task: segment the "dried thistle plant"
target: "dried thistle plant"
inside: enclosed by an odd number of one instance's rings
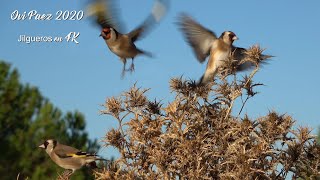
[[[61,174],[58,174],[57,180],[70,180],[70,177],[72,173],[72,171],[68,170],[63,171]]]
[[[194,81],[175,78],[170,81],[170,88],[176,95],[174,100],[165,105],[156,100],[147,100],[146,91],[135,86],[117,98],[109,98],[104,105],[105,109],[100,112],[113,116],[119,123],[119,129],[113,129],[108,132],[104,140],[106,146],[112,146],[118,149],[120,156],[112,166],[107,166],[102,170],[95,173],[96,179],[287,179],[291,173],[293,178],[314,179],[320,177],[320,148],[315,139],[310,133],[310,129],[302,127],[296,130],[293,129],[294,121],[291,116],[279,114],[273,111],[262,117],[255,119],[250,118],[248,114],[242,115],[241,111],[248,100],[257,94],[255,88],[263,84],[253,82],[253,78],[262,63],[272,56],[262,55],[263,50],[258,46],[254,46],[246,52],[246,57],[241,63],[254,63],[255,67],[248,76],[238,78],[235,72],[238,65],[230,57],[230,62],[226,64],[226,70],[222,71],[221,80],[216,83],[198,87]],[[239,98],[243,99],[240,112],[232,112],[234,102]]]

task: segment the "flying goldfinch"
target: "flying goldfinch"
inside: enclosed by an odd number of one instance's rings
[[[96,21],[102,29],[100,35],[104,40],[111,52],[117,55],[123,63],[122,78],[126,70],[126,63],[128,58],[132,59],[132,63],[129,71],[134,71],[134,58],[139,55],[145,55],[151,57],[151,53],[145,51],[141,49],[136,47],[135,42],[143,37],[150,31],[152,27],[160,21],[165,14],[167,9],[168,4],[166,0],[156,0],[151,13],[142,24],[135,29],[125,35],[121,30],[121,23],[118,21],[117,23],[116,11],[114,5],[113,0],[95,0],[88,8],[88,12],[89,16],[95,17]]]
[[[181,14],[178,21],[178,25],[184,36],[187,42],[192,48],[199,62],[203,63],[209,55],[209,58],[206,69],[204,75],[200,79],[199,84],[205,84],[209,82],[214,80],[214,77],[217,73],[219,69],[232,53],[235,60],[239,62],[245,57],[245,53],[247,49],[233,46],[234,41],[238,40],[238,38],[234,32],[230,31],[226,31],[221,34],[218,38],[215,33],[211,31],[204,27],[186,14]],[[248,62],[238,66],[237,70],[240,71],[248,69],[255,64]]]
[[[106,160],[101,158],[94,154],[91,154],[84,152],[72,147],[58,143],[57,140],[51,139],[49,139],[39,146],[39,148],[43,148],[54,162],[61,167],[65,169],[72,170],[71,174],[70,175],[85,165],[89,165],[95,167],[95,161],[98,160]]]

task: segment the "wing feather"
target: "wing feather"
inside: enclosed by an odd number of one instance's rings
[[[154,26],[155,25],[159,22],[166,13],[169,5],[169,1],[167,0],[156,0],[151,13],[145,20],[142,24],[133,30],[129,33],[128,34],[129,38],[134,42],[144,37],[145,37],[146,34],[149,33]]]
[[[83,152],[75,148],[61,144],[60,144],[54,149],[54,153],[60,157],[60,158],[64,158],[73,157],[73,156],[79,154],[77,155],[82,155],[79,153]]]
[[[90,16],[94,17],[97,24],[103,28],[112,28],[116,30],[118,32],[123,33],[124,29],[122,21],[120,21],[119,14],[119,5],[115,3],[115,0],[91,0],[92,2],[88,5],[87,10],[87,15]]]
[[[210,53],[210,50],[213,43],[217,38],[216,34],[213,32],[204,27],[200,24],[187,15],[185,14],[181,14],[183,15],[180,15],[178,23],[177,23],[185,38],[188,43],[193,49],[196,56],[199,62],[204,62],[206,58]]]

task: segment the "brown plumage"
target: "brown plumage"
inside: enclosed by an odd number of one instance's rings
[[[128,58],[132,59],[132,63],[129,70],[134,72],[134,58],[139,55],[145,55],[151,57],[151,53],[147,52],[136,47],[134,43],[138,40],[145,36],[151,29],[155,24],[157,24],[164,15],[167,7],[167,4],[165,0],[157,0],[155,4],[152,12],[142,24],[127,34],[121,33],[120,23],[116,21],[116,16],[113,4],[112,0],[95,0],[88,9],[89,15],[96,17],[96,22],[101,26],[102,30],[100,35],[105,41],[110,51],[117,55],[123,63],[122,77],[123,75],[124,77],[126,62]]]
[[[53,161],[62,168],[72,170],[71,174],[75,172],[78,169],[86,165],[88,165],[95,168],[94,163],[94,162],[98,160],[106,160],[99,157],[95,154],[92,154],[85,152],[79,150],[70,146],[65,145],[61,144],[55,140],[53,139],[49,139],[39,146],[39,147],[44,149]]]
[[[200,78],[199,84],[205,84],[213,80],[219,69],[223,64],[225,60],[227,60],[232,52],[234,59],[240,62],[245,56],[246,49],[238,47],[233,46],[233,42],[239,38],[231,31],[226,31],[221,34],[219,38],[217,37],[215,33],[207,29],[187,15],[183,14],[179,17],[178,25],[184,36],[188,44],[192,47],[193,51],[199,62],[203,63],[209,55],[209,58],[206,69],[204,75]],[[252,67],[253,63],[243,63],[237,68],[239,71],[248,69],[248,68]]]

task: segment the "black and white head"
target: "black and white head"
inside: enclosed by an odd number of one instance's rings
[[[231,31],[226,31],[222,33],[220,37],[222,39],[227,43],[231,45],[235,40],[238,40],[238,38],[235,33],[234,33]]]
[[[55,147],[57,146],[58,142],[56,140],[52,139],[49,139],[47,140],[42,144],[39,146],[37,147],[41,148],[45,149],[45,150],[48,154],[52,152]]]

